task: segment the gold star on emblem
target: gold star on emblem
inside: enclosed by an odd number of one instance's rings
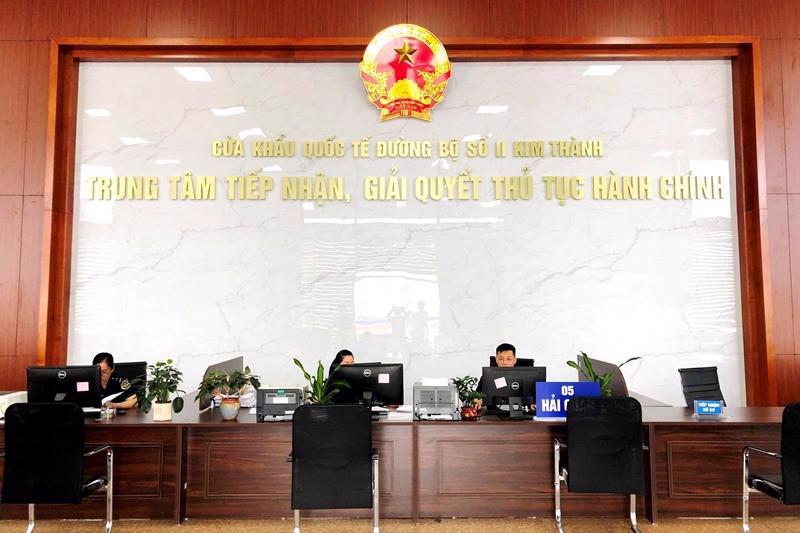
[[[418,50],[410,47],[408,43],[404,41],[402,48],[394,49],[398,56],[398,63],[407,62],[412,65],[413,63],[411,56]]]

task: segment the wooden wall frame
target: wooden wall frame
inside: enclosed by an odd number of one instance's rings
[[[703,36],[699,37],[634,38],[547,38],[537,39],[453,38],[443,40],[452,61],[640,60],[669,59],[732,59],[735,160],[744,365],[748,405],[777,405],[775,358],[772,336],[773,322],[767,242],[767,200],[760,42],[757,36]],[[367,43],[366,39],[338,38],[264,39],[155,39],[59,38],[51,41],[41,282],[37,353],[37,364],[66,365],[71,270],[76,114],[79,63],[83,61],[180,61],[359,62]]]

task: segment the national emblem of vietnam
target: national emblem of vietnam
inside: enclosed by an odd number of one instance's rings
[[[451,67],[444,46],[432,33],[422,27],[411,24],[399,24],[384,29],[375,36],[366,48],[360,67],[360,74],[370,101],[380,109],[380,120],[384,121],[399,117],[412,117],[430,121],[430,110],[443,99],[444,91],[451,73]]]

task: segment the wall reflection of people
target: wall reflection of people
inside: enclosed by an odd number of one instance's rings
[[[406,332],[407,323],[409,316],[408,311],[402,306],[393,306],[391,310],[387,315],[391,326],[391,345],[388,352],[399,354],[403,352],[407,341]]]
[[[417,305],[418,309],[411,315],[410,326],[410,335],[412,343],[415,347],[424,346],[428,345],[429,332],[428,329],[428,313],[425,307],[425,301],[419,301]]]

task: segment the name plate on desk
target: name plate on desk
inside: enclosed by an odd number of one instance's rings
[[[541,382],[536,384],[536,415],[535,419],[540,420],[565,419],[567,414],[567,406],[571,398],[577,396],[600,396],[600,385],[595,382]]]
[[[722,417],[724,403],[720,400],[694,400],[694,415],[698,417]]]

